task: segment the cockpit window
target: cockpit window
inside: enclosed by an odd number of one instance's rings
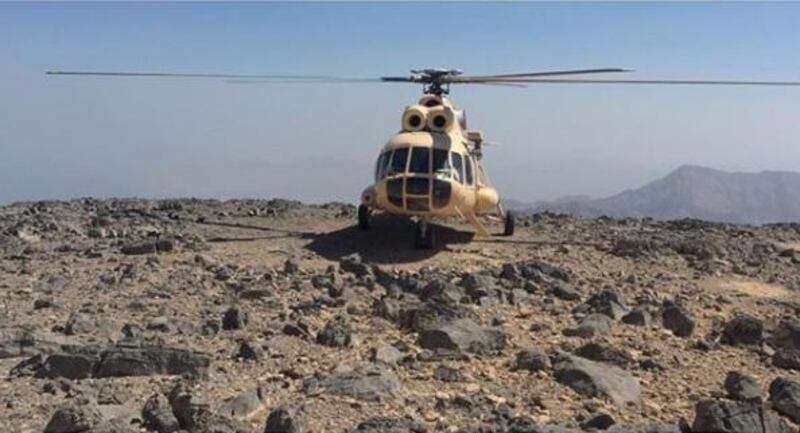
[[[408,158],[408,148],[399,148],[394,151],[391,161],[390,169],[387,175],[391,175],[395,174],[404,173],[406,168],[406,162]]]
[[[448,157],[449,155],[448,151],[443,149],[433,149],[433,172],[437,178],[445,177],[446,178],[451,178],[451,168]]]
[[[375,176],[376,180],[379,180],[385,178],[388,166],[392,153],[391,151],[386,151],[379,156],[376,166],[376,171]]]
[[[455,180],[460,183],[464,183],[463,170],[463,164],[462,155],[454,152],[450,154],[452,159],[452,164],[454,171],[455,177],[454,175]]]
[[[464,159],[465,165],[465,176],[466,184],[468,185],[472,185],[473,183],[473,167],[471,157],[467,155]]]
[[[422,147],[412,147],[412,150],[408,173],[428,174],[430,171],[430,148]]]

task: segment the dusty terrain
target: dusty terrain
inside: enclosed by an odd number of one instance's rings
[[[355,228],[355,207],[338,204],[308,206],[289,201],[87,200],[23,203],[0,208],[0,425],[10,432],[85,432],[170,431],[209,432],[538,432],[609,428],[624,431],[796,431],[800,413],[800,225],[740,226],[687,221],[585,220],[539,213],[522,219],[514,237],[474,238],[468,227],[453,223],[439,227],[439,248],[427,251],[411,249],[412,226],[403,221],[378,217],[368,232]]]

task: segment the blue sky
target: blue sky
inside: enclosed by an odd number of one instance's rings
[[[123,195],[152,196],[284,196],[316,201],[354,200],[370,180],[371,166],[381,144],[398,129],[401,108],[416,101],[420,88],[403,84],[293,85],[238,85],[211,80],[126,79],[45,77],[47,69],[81,69],[197,72],[332,74],[352,76],[402,75],[415,66],[448,66],[479,74],[553,69],[616,66],[636,69],[630,78],[683,78],[800,80],[800,3],[608,3],[440,3],[301,3],[179,3],[0,3],[0,203],[28,199]],[[731,88],[540,85],[525,89],[458,87],[452,98],[467,110],[471,126],[502,145],[485,152],[490,174],[507,197],[530,200],[573,194],[606,195],[647,182],[682,164],[701,164],[731,170],[800,170],[800,88]]]

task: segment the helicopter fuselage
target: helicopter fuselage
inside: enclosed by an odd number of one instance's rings
[[[455,113],[444,127],[437,128],[434,124],[431,129],[440,129],[436,131],[409,125],[404,114],[404,130],[391,137],[379,154],[375,169],[375,182],[362,193],[361,201],[366,207],[391,213],[427,219],[435,217],[471,217],[499,210],[499,195],[490,182],[480,158],[480,141],[470,140],[470,136],[479,137],[479,133],[468,134],[464,128],[463,112],[457,110],[444,98],[432,99],[428,97],[419,102],[431,104],[438,102]],[[407,108],[406,113],[414,111],[418,105]],[[430,124],[431,119],[420,119]]]

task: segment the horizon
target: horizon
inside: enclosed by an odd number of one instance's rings
[[[625,67],[637,70],[623,78],[797,80],[799,34],[793,29],[800,16],[800,3],[655,4],[427,4],[422,15],[418,4],[339,3],[263,4],[122,4],[4,3],[0,5],[0,38],[11,42],[0,46],[0,90],[11,103],[0,105],[0,203],[88,197],[286,198],[316,203],[335,201],[354,202],[371,180],[372,167],[381,145],[398,129],[401,110],[419,97],[419,86],[358,84],[338,85],[235,85],[213,80],[117,79],[44,76],[46,69],[74,69],[230,73],[287,73],[356,76],[403,75],[416,66],[453,66],[475,74],[590,67]],[[800,171],[799,88],[534,85],[526,89],[456,87],[452,99],[466,110],[471,126],[502,145],[485,150],[487,169],[504,198],[530,202],[577,195],[604,197],[657,180],[683,165],[699,165],[730,172]],[[408,22],[435,23],[437,32],[408,31]]]

